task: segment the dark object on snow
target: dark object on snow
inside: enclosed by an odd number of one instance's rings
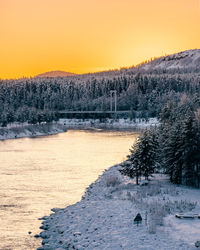
[[[200,219],[200,215],[198,214],[187,214],[179,213],[181,214],[176,214],[175,217],[181,219],[193,219],[197,218]]]
[[[35,238],[39,238],[42,237],[38,234],[34,235]]]
[[[134,223],[138,225],[138,224],[142,223],[142,218],[140,213],[138,213],[134,219]]]
[[[199,248],[200,248],[200,241],[196,241],[195,244],[196,247]]]

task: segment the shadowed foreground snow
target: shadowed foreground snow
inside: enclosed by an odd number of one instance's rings
[[[146,249],[150,250],[163,249],[176,250],[195,249],[194,245],[195,241],[200,240],[200,219],[178,219],[174,216],[176,212],[192,212],[199,213],[200,209],[199,199],[200,195],[200,190],[175,186],[169,183],[165,176],[158,175],[154,177],[148,186],[136,186],[134,182],[126,177],[122,177],[118,170],[121,166],[115,166],[106,171],[96,182],[90,185],[81,201],[71,206],[61,209],[52,209],[53,213],[48,217],[44,217],[42,229],[44,229],[40,235],[43,239],[43,246],[37,249],[92,249],[114,249],[116,250],[121,249],[129,250],[138,249]],[[136,225],[133,220],[139,211],[143,219],[142,224]],[[147,220],[144,219],[147,214]]]

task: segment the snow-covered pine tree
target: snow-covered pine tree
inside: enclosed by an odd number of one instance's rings
[[[181,131],[181,127],[182,127],[180,123],[177,123],[170,127],[170,133],[166,133],[166,138],[164,142],[163,153],[164,159],[163,161],[164,165],[165,173],[169,174],[170,178],[171,183],[181,184],[182,182],[182,174],[183,168],[182,170],[183,165],[182,152],[181,148],[183,143],[180,135]]]
[[[139,157],[139,153],[138,149],[139,141],[140,143],[139,138],[137,142],[137,143],[132,146],[130,150],[130,152],[131,154],[127,156],[128,159],[125,163],[124,161],[123,168],[119,171],[124,175],[126,175],[130,177],[131,178],[136,178],[136,182],[137,186],[139,183],[139,179],[141,176],[142,172],[141,167],[138,161]]]
[[[139,152],[140,159],[140,163],[142,171],[142,175],[147,179],[155,172],[156,166],[157,148],[158,144],[157,143],[157,136],[155,130],[151,129],[145,131],[142,137],[139,145],[139,149],[140,153]]]
[[[119,171],[123,174],[127,175],[132,178],[136,177],[136,184],[139,184],[139,177],[141,176],[145,176],[145,179],[149,179],[147,178],[152,175],[155,171],[156,163],[156,156],[157,142],[156,135],[155,131],[153,129],[149,130],[146,130],[143,135],[139,137],[137,143],[132,146],[130,150],[131,154],[128,156],[128,160],[125,165],[123,169]]]
[[[196,130],[194,121],[194,117],[193,113],[188,113],[183,123],[182,133],[183,141],[182,148],[181,148],[183,160],[183,180],[184,184],[188,185],[195,186],[196,182],[196,175],[198,175],[196,167],[200,164],[199,159],[200,150],[199,145],[199,140],[197,136],[198,134]]]

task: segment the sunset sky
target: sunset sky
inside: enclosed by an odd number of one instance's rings
[[[53,70],[62,70],[77,73],[82,73],[99,71],[133,65],[155,56],[159,56],[189,49],[200,48],[200,0],[0,0],[0,78],[17,78],[25,76],[33,76],[40,73]]]

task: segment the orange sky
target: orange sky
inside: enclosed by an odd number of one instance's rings
[[[93,72],[108,69],[119,68],[125,66],[130,66],[155,56],[159,56],[188,49],[196,48],[200,48],[200,0],[0,0],[0,78],[17,78],[25,76],[33,76],[40,73],[52,70],[62,70],[77,73]]]

